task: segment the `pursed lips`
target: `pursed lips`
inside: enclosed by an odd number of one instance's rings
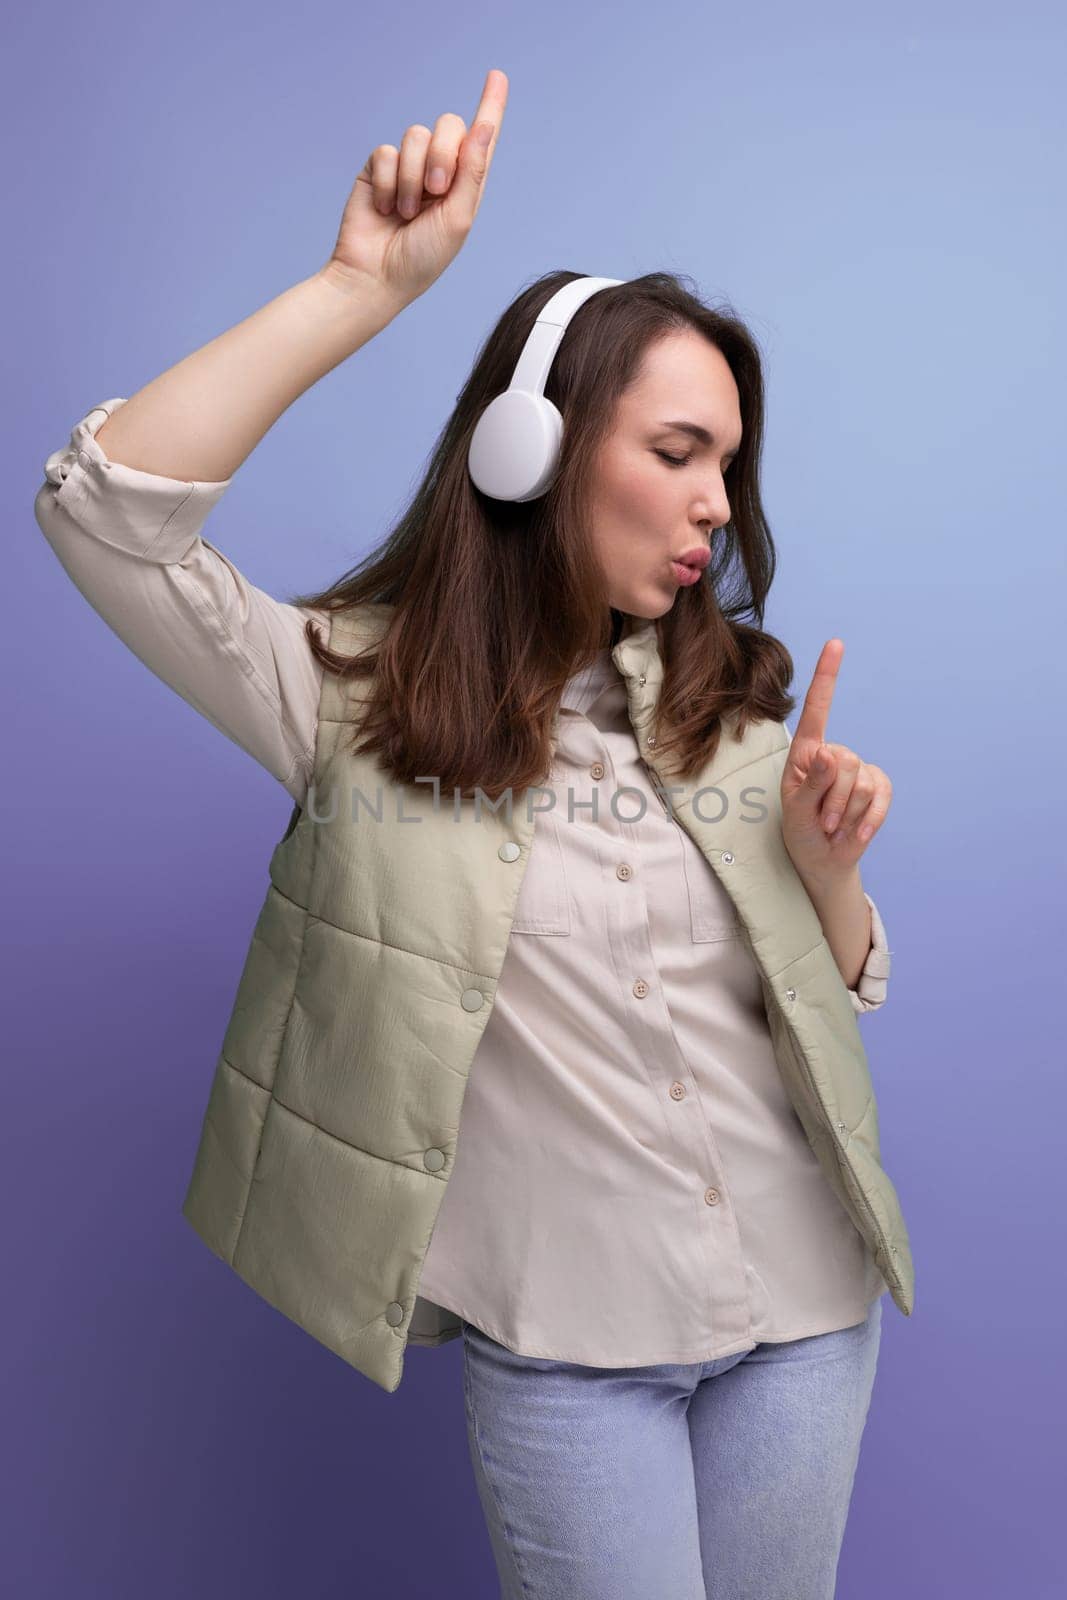
[[[710,549],[706,546],[699,546],[691,549],[681,556],[672,559],[682,565],[694,567],[701,571],[710,563]]]

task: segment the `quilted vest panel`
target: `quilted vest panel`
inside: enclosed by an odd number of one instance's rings
[[[436,794],[432,783],[397,786],[373,756],[353,755],[349,741],[366,686],[323,677],[312,789],[271,854],[269,877],[216,1066],[182,1213],[205,1243],[263,1299],[388,1393],[400,1386],[406,1343],[436,1345],[459,1335],[460,1320],[417,1295],[419,1277],[455,1153],[468,1072],[494,1001],[536,820],[520,794],[492,802]],[[858,1021],[814,907],[784,848],[778,791],[790,738],[781,723],[755,723],[739,742],[727,718],[717,753],[693,782],[682,784],[658,766],[650,729],[663,676],[653,622],[618,643],[612,656],[626,680],[630,720],[647,762],[669,793],[672,806],[735,905],[760,975],[777,1064],[806,1136],[832,1186],[873,1253],[895,1303],[906,1316],[914,1309],[914,1273],[907,1231],[894,1185],[881,1164],[877,1109]],[[368,604],[332,618],[329,643],[346,654],[381,636],[394,608]]]

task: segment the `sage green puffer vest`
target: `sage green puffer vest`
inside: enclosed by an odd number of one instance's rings
[[[397,786],[373,757],[353,755],[348,747],[365,688],[324,674],[312,789],[305,809],[296,806],[269,863],[270,876],[216,1067],[183,1213],[205,1243],[265,1300],[388,1393],[400,1386],[406,1343],[437,1345],[460,1334],[459,1318],[417,1295],[420,1273],[454,1157],[468,1071],[492,1009],[535,825],[522,793],[493,802],[442,795],[435,812],[433,784]],[[780,781],[790,737],[781,723],[756,723],[738,744],[728,718],[717,753],[694,782],[668,791],[678,821],[694,839],[735,905],[761,976],[776,1059],[792,1103],[822,1168],[872,1252],[897,1306],[909,1316],[914,1304],[914,1275],[907,1233],[894,1185],[881,1166],[876,1105],[857,1018],[810,899],[785,850],[780,827]],[[649,734],[663,675],[653,621],[618,643],[612,656],[626,680],[630,719],[646,760],[665,786],[678,780],[659,768]],[[333,617],[328,643],[347,654],[382,635],[393,607],[370,604]],[[767,820],[750,820],[762,804]]]

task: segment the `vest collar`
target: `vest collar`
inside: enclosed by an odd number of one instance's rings
[[[599,651],[588,666],[572,675],[564,687],[561,698],[562,709],[584,711],[605,689],[616,688],[630,696],[632,684],[639,700],[643,703],[654,699],[662,678],[662,663],[659,655],[654,621],[643,621],[612,648],[606,647]]]
[[[662,682],[663,668],[658,646],[656,622],[653,618],[639,621],[615,646],[611,652],[611,657],[617,668],[629,685],[635,683],[658,691]]]

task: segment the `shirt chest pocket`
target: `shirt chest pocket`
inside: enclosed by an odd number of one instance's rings
[[[686,839],[684,843],[684,864],[687,887],[692,942],[707,942],[738,938],[742,932],[742,924],[732,900],[719,882],[711,866],[693,841]]]
[[[520,889],[511,930],[515,934],[548,935],[565,935],[571,932],[569,893],[564,856],[558,820],[552,812],[537,813],[530,855]]]

